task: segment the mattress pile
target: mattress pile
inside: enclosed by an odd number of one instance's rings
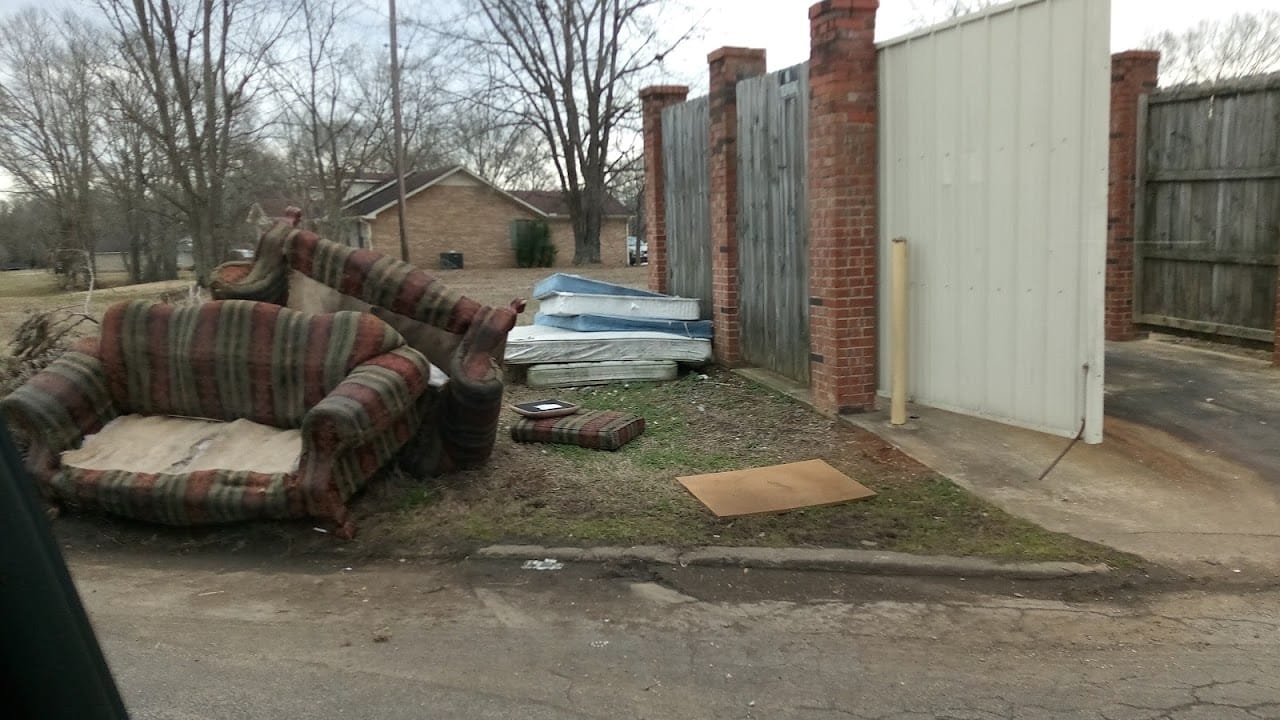
[[[508,337],[505,359],[508,364],[528,366],[528,385],[535,387],[572,386],[627,381],[674,379],[678,363],[703,364],[711,360],[711,321],[700,320],[699,300],[659,294],[558,272],[536,284],[532,293],[542,306],[532,326],[516,327]]]

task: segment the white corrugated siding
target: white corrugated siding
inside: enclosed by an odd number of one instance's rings
[[[1103,390],[1103,324],[1110,85],[1109,0],[1036,0],[1003,6],[880,45],[880,388],[889,388],[889,243],[894,236],[909,239],[909,394],[919,403],[1073,437],[1086,419],[1085,441],[1101,442]]]

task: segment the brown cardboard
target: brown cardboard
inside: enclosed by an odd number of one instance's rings
[[[731,517],[785,511],[799,508],[833,504],[873,497],[875,493],[820,459],[759,468],[692,476],[678,477],[678,481],[718,517]]]

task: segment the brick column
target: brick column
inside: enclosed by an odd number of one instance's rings
[[[642,106],[643,151],[645,174],[644,210],[645,214],[645,238],[648,249],[648,285],[651,291],[666,293],[668,284],[667,271],[665,198],[665,170],[663,162],[663,133],[661,117],[663,108],[686,101],[689,89],[685,86],[649,86],[641,90],[639,94]]]
[[[737,188],[737,104],[736,85],[740,80],[764,74],[766,70],[766,52],[762,49],[723,47],[708,55],[709,75],[709,208],[711,241],[713,345],[717,361],[728,366],[742,363],[740,337],[737,219],[738,215]]]
[[[878,80],[874,29],[878,0],[825,0],[810,7],[811,34],[808,163],[810,327],[811,343],[811,390],[815,408],[828,414],[874,410],[876,397],[877,330],[877,102]]]
[[[1138,153],[1138,106],[1140,97],[1156,88],[1160,53],[1150,51],[1128,51],[1112,55],[1111,86],[1107,256],[1105,288],[1105,336],[1107,340],[1121,341],[1134,339],[1138,334],[1134,321],[1134,286],[1135,188]]]

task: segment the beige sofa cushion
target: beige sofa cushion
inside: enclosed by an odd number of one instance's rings
[[[86,437],[80,448],[62,453],[62,465],[88,470],[125,470],[137,473],[164,473],[175,474],[209,470],[250,471],[268,474],[297,472],[302,447],[301,431],[297,429],[280,429],[241,419],[229,422],[167,416],[125,415],[112,420],[97,433]]]

